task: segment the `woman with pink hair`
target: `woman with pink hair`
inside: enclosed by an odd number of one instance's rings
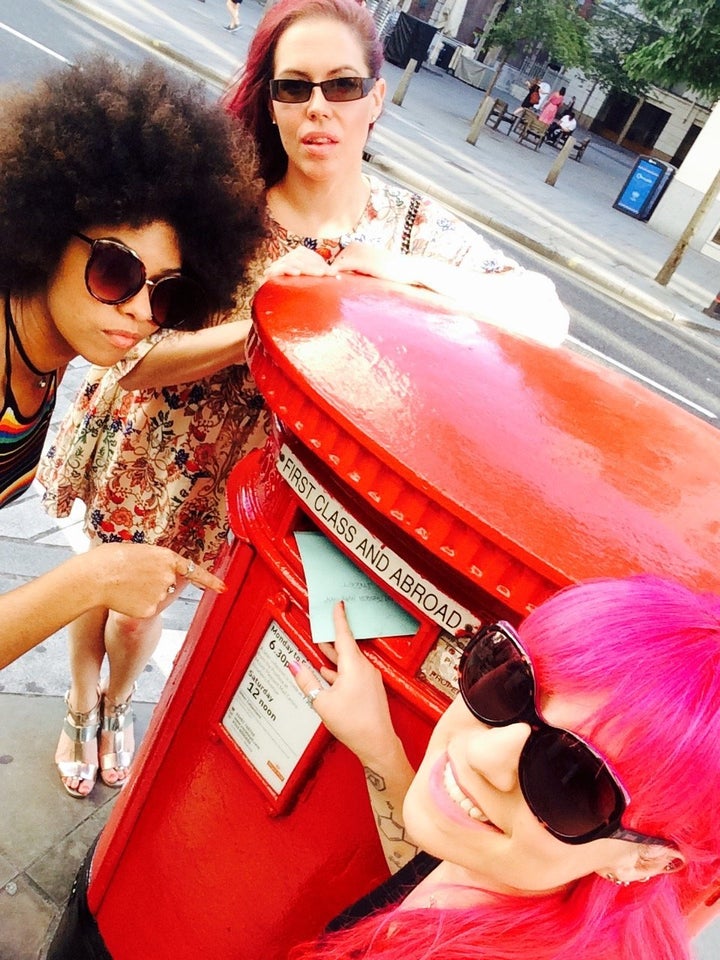
[[[426,960],[632,960],[682,960],[690,957],[685,909],[720,878],[720,829],[716,812],[720,783],[720,597],[696,594],[681,585],[649,576],[591,581],[564,589],[534,610],[517,629],[505,622],[484,625],[467,643],[458,670],[459,694],[435,727],[419,769],[414,773],[393,730],[381,679],[353,639],[341,605],[336,611],[335,668],[321,671],[330,684],[309,699],[328,728],[355,753],[368,771],[368,788],[376,813],[392,805],[394,821],[404,820],[406,840],[394,840],[386,850],[391,871],[401,858],[409,862],[380,889],[337,919],[318,941],[296,948],[291,960],[314,960],[422,958]],[[317,678],[303,667],[295,679],[306,694],[318,687]]]

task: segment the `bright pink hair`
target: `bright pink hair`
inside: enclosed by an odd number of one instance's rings
[[[349,957],[398,960],[527,960],[618,960],[681,960],[690,956],[684,908],[720,877],[720,823],[717,816],[717,798],[720,794],[720,597],[695,594],[681,585],[643,575],[623,580],[596,580],[566,588],[538,607],[520,626],[520,636],[534,664],[540,690],[560,695],[599,694],[603,704],[580,733],[606,754],[632,798],[622,824],[672,841],[688,860],[683,868],[622,889],[594,873],[545,898],[494,896],[488,904],[470,909],[386,911],[293,951],[292,960],[345,960]]]
[[[223,95],[221,101],[229,112],[239,119],[257,142],[260,174],[269,188],[283,177],[287,167],[287,156],[282,145],[277,128],[272,122],[269,95],[269,81],[273,78],[275,52],[279,39],[290,26],[301,20],[313,18],[325,18],[343,23],[353,31],[364,50],[368,76],[379,77],[383,59],[382,49],[372,16],[365,7],[354,0],[281,0],[265,13],[250,44],[245,67]]]

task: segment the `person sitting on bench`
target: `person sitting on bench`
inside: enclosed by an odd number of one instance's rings
[[[568,109],[555,121],[551,123],[546,134],[546,141],[553,145],[557,143],[558,138],[563,134],[563,141],[574,131],[577,125],[577,121],[573,109]]]

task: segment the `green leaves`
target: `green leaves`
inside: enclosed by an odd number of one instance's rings
[[[625,65],[629,76],[665,86],[683,84],[713,100],[720,97],[720,70],[718,66],[720,55],[720,4],[715,0],[638,0],[638,5],[644,14],[659,28],[660,34],[653,42],[637,49],[628,56]]]
[[[643,77],[629,75],[626,68],[627,57],[634,51],[649,44],[660,35],[658,28],[635,14],[636,5],[628,0],[609,0],[594,7],[590,25],[589,39],[591,54],[588,64],[583,69],[585,76],[607,90],[612,89],[636,96],[645,96],[651,83]]]
[[[552,59],[563,64],[567,68],[582,67],[586,64],[589,54],[587,22],[578,15],[577,0],[519,0],[496,23],[488,35],[487,45],[499,46],[507,53],[518,47],[527,55],[537,48],[543,48]]]

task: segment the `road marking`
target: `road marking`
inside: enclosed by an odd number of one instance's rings
[[[0,22],[0,28],[31,45],[68,65],[73,66],[72,62],[63,56],[31,38],[17,31],[4,23]]]
[[[705,416],[714,420],[717,419],[717,415],[711,411],[695,403],[689,399],[673,391],[669,388],[641,374],[635,370],[570,335],[566,339],[611,365],[616,367],[634,378],[643,382],[683,404],[691,408]]]

